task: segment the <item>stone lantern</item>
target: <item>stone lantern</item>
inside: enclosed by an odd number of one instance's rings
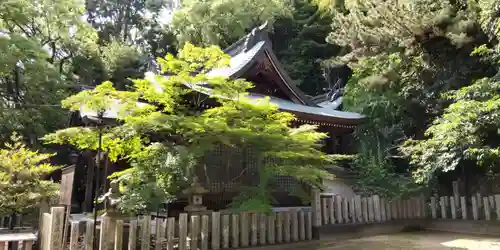
[[[184,209],[184,211],[190,213],[190,214],[197,213],[203,213],[207,211],[207,209],[203,204],[203,195],[209,191],[202,187],[198,181],[197,177],[194,177],[191,186],[183,191],[182,193],[186,196],[188,197],[188,204]]]

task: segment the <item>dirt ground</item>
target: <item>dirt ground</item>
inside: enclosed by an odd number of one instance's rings
[[[318,250],[335,250],[339,249],[346,250],[397,250],[401,249],[408,250],[443,250],[448,249],[459,250],[466,249],[489,250],[500,250],[500,238],[471,236],[465,235],[434,232],[414,232],[410,233],[403,233],[387,235],[383,235],[347,240],[332,242],[320,242],[319,248],[313,247]]]

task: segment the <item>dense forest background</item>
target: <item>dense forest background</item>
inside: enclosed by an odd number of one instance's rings
[[[394,195],[424,187],[434,189],[458,179],[468,182],[496,183],[495,178],[500,166],[500,44],[500,0],[247,0],[185,0],[181,2],[164,0],[36,0],[0,1],[0,140],[5,141],[15,130],[23,135],[31,147],[44,148],[37,138],[67,125],[69,113],[60,107],[60,101],[85,86],[93,86],[110,79],[118,89],[126,89],[130,84],[130,78],[140,78],[147,70],[152,58],[174,53],[188,41],[196,45],[216,44],[223,48],[229,45],[263,22],[268,21],[272,24],[271,37],[276,54],[298,86],[310,96],[322,94],[328,85],[322,73],[338,70],[346,64],[354,71],[346,87],[343,109],[363,113],[367,120],[355,133],[358,151],[351,165],[358,174],[357,187],[361,192]],[[482,185],[482,188],[492,189],[495,185]]]

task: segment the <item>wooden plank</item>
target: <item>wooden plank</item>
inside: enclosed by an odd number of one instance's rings
[[[129,222],[129,229],[128,246],[128,250],[135,250],[137,245],[137,230],[138,222],[137,220],[133,220]]]
[[[431,202],[431,215],[432,219],[437,219],[437,210],[436,197],[433,196],[430,198]]]
[[[491,220],[491,211],[489,203],[489,198],[487,197],[483,197],[483,207],[485,216],[485,220]]]
[[[441,218],[444,219],[448,218],[447,217],[446,208],[446,197],[442,197],[444,196],[440,197],[441,214]]]
[[[222,248],[227,249],[225,248],[229,248],[229,233],[230,229],[229,220],[229,215],[225,214],[226,215],[222,215]]]
[[[201,250],[208,250],[209,234],[209,219],[208,215],[202,215],[201,226]]]
[[[276,216],[276,242],[278,243],[282,243],[283,241],[283,214],[282,212],[278,212]]]
[[[335,224],[335,211],[334,202],[334,198],[333,196],[328,198],[328,205],[329,219],[329,224]]]
[[[385,221],[387,220],[386,215],[386,202],[385,198],[380,198],[380,205],[381,217],[381,221]]]
[[[378,195],[374,195],[373,197],[374,211],[374,215],[375,221],[380,222],[382,221],[381,216],[381,208],[380,197]]]
[[[187,248],[187,241],[188,221],[188,216],[186,213],[182,213],[180,214],[179,215],[179,233],[178,246],[178,250],[186,250]]]
[[[49,244],[50,250],[62,250],[63,248],[62,243],[63,231],[64,223],[65,211],[64,207],[52,207],[51,210],[51,220],[52,218],[50,229],[50,237]]]
[[[304,211],[301,210],[299,213],[299,238],[302,242],[303,241],[306,239],[306,226],[305,215]]]
[[[142,219],[141,224],[141,250],[149,250],[151,245],[151,216],[149,215],[145,215],[140,219]]]
[[[123,248],[123,237],[124,221],[122,220],[117,220],[115,224],[114,237],[114,250],[122,250]]]
[[[240,214],[241,226],[241,235],[240,233],[241,239],[241,247],[248,247],[249,245],[249,214],[245,212],[244,212]]]
[[[259,213],[259,244],[261,245],[265,245],[266,243],[266,231],[267,217],[265,214],[261,213],[260,215]]]
[[[189,231],[190,242],[189,249],[198,249],[198,243],[200,232],[200,217],[197,215],[193,215],[191,216],[190,217],[190,233]]]
[[[362,211],[361,197],[360,195],[356,195],[354,199],[355,210],[355,214],[356,220],[358,223],[362,223],[363,222]]]
[[[268,223],[267,227],[268,239],[269,244],[275,244],[276,242],[276,235],[275,237],[276,227],[275,223],[276,219],[276,214],[277,213],[273,212],[268,216]]]
[[[238,248],[239,246],[239,215],[237,214],[232,214],[231,216],[232,220],[231,229],[231,247],[234,248]]]
[[[363,197],[361,201],[362,201],[362,213],[363,223],[367,223],[369,222],[368,211],[368,201],[366,197]]]
[[[369,197],[367,197],[368,205],[368,220],[369,222],[373,222],[375,221],[374,208],[373,200],[373,196]]]
[[[320,227],[322,223],[321,218],[321,199],[319,190],[315,189],[313,189],[313,200],[312,204],[314,223],[314,227]]]
[[[386,200],[385,207],[386,205],[386,220],[388,221],[392,220],[392,213],[391,206],[391,202],[390,200]]]
[[[343,199],[343,204],[342,202],[343,208],[343,209],[342,213],[344,217],[344,223],[350,223],[349,215],[348,204],[348,199]]]
[[[298,218],[298,211],[294,210],[292,211],[291,212],[291,240],[295,242],[299,240],[299,225]]]
[[[80,235],[79,228],[79,223],[74,221],[72,221],[70,227],[70,244],[69,249],[72,250],[76,250],[79,248],[78,243]]]
[[[328,224],[330,219],[329,216],[330,212],[329,214],[328,202],[329,203],[327,198],[321,198],[322,204],[322,224],[324,225]]]
[[[110,229],[110,217],[108,216],[102,216],[100,222],[100,226],[99,246],[99,250],[111,250],[111,248],[109,248],[109,244],[107,242],[109,237],[112,237],[112,235],[109,235]]]
[[[287,211],[285,212],[284,213],[284,221],[283,226],[284,224],[284,230],[283,234],[284,238],[284,242],[286,243],[290,242],[291,238],[291,222],[290,213],[291,212]]]
[[[258,243],[258,214],[256,213],[252,213],[251,216],[250,231],[251,229],[251,238],[250,242],[251,246],[256,246]]]
[[[500,222],[500,195],[496,194],[498,195],[494,195],[495,202],[496,216],[497,220],[499,220]]]
[[[355,199],[354,197],[350,199],[348,204],[349,210],[349,215],[351,223],[356,223],[357,218],[356,220],[355,205]]]
[[[343,223],[342,206],[342,197],[338,195],[336,195],[335,198],[336,211],[336,215],[337,223],[341,224]]]
[[[166,235],[166,240],[167,242],[166,246],[167,250],[174,250],[175,232],[176,225],[176,221],[175,217],[170,217],[172,218],[167,218]],[[215,234],[219,233],[219,231],[213,230],[212,233]],[[218,250],[218,248],[214,248],[214,247],[211,249]]]
[[[465,220],[467,220],[468,213],[467,212],[467,207],[466,198],[467,197],[464,196],[460,197],[462,219]]]
[[[478,220],[479,218],[478,206],[477,201],[475,196],[472,196],[471,198],[472,208],[472,212],[473,218],[474,220]]]
[[[26,250],[32,250],[34,242],[34,240],[25,240],[27,241],[23,241],[23,248],[21,249]]]
[[[40,233],[41,239],[40,245],[41,249],[42,250],[49,250],[50,235],[51,229],[52,218],[50,213],[44,213],[42,216],[42,225]],[[90,249],[92,248],[88,248],[86,249]]]
[[[162,234],[163,223],[163,219],[156,217],[155,219],[155,223],[154,242],[154,249],[157,250],[161,250],[162,248],[163,235]]]
[[[86,221],[85,240],[85,244],[84,242],[85,248],[87,250],[91,250],[93,249],[94,239],[94,221],[88,220],[90,221]],[[135,249],[131,249],[129,250],[133,250]]]
[[[307,211],[306,214],[306,239],[308,240],[312,240],[312,213],[309,211]]]
[[[492,195],[488,196],[488,197],[490,205],[490,207],[494,212],[495,208],[495,199],[493,195]]]
[[[457,214],[455,213],[457,213],[456,208],[456,202],[454,196],[450,196],[452,197],[449,197],[450,201],[451,217],[452,219],[456,219],[457,218]]]
[[[397,221],[398,217],[397,200],[392,200],[391,203],[391,211],[392,219]]]

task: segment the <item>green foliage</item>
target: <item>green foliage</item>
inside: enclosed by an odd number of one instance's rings
[[[191,42],[198,45],[210,45],[215,44],[225,48],[238,39],[244,36],[250,30],[260,25],[266,21],[273,23],[278,17],[290,15],[291,9],[288,1],[278,0],[224,0],[222,1],[190,1],[184,4],[181,9],[175,11],[172,23],[172,28],[180,44]]]
[[[0,198],[0,216],[9,216],[13,214],[21,213],[37,207],[42,202],[50,202],[57,197],[59,189],[59,185],[49,180],[44,180],[45,176],[55,170],[58,167],[46,163],[51,154],[43,154],[36,151],[32,151],[23,144],[20,137],[15,134],[11,137],[11,143],[7,143],[4,148],[0,149],[0,191],[2,195]]]
[[[65,100],[62,104],[72,110],[91,110],[97,113],[101,113],[111,108],[118,110],[118,118],[120,122],[117,126],[103,128],[103,148],[108,152],[112,160],[127,159],[133,167],[113,176],[113,180],[120,182],[123,193],[121,208],[126,211],[146,210],[155,204],[165,202],[179,196],[180,192],[191,184],[195,175],[194,168],[201,165],[203,157],[214,149],[214,145],[221,144],[234,149],[252,150],[252,156],[257,163],[260,180],[257,186],[253,186],[243,189],[239,200],[234,203],[244,207],[251,203],[258,208],[268,207],[272,188],[269,180],[275,176],[291,176],[304,183],[315,186],[321,186],[321,177],[329,175],[320,166],[329,159],[319,150],[318,141],[326,135],[315,131],[315,126],[304,125],[297,128],[290,128],[289,125],[294,118],[291,114],[278,111],[276,106],[271,104],[268,99],[254,100],[246,97],[246,91],[253,84],[241,79],[232,80],[219,77],[211,77],[205,74],[208,70],[228,65],[229,57],[216,47],[200,48],[187,44],[176,57],[170,54],[158,60],[163,72],[170,76],[149,75],[144,79],[134,80],[134,88],[130,91],[116,91],[109,83],[105,83],[92,90],[84,91]],[[81,149],[96,149],[97,130],[93,128],[68,128],[46,136],[48,142],[61,144],[68,143],[76,146]],[[196,107],[208,98],[203,93],[211,93],[211,98],[221,105],[200,111],[193,110],[193,103]],[[272,163],[265,163],[268,158],[278,159]],[[139,99],[149,104],[137,105]]]
[[[431,1],[423,0],[391,1],[372,0],[368,1],[346,1],[334,13],[332,28],[336,31],[329,34],[327,41],[346,47],[345,53],[332,61],[348,62],[354,70],[354,75],[349,81],[344,98],[344,108],[367,115],[366,122],[356,131],[359,153],[354,167],[361,177],[357,184],[360,189],[370,192],[384,192],[396,195],[401,192],[414,190],[415,186],[409,182],[408,174],[420,167],[426,166],[424,179],[420,174],[415,175],[417,184],[426,183],[438,175],[436,166],[430,167],[424,164],[419,156],[413,156],[420,160],[412,159],[411,165],[398,149],[409,137],[418,141],[427,137],[425,132],[430,124],[452,108],[463,104],[454,99],[443,98],[442,93],[468,86],[475,79],[492,76],[497,71],[493,58],[499,54],[494,50],[496,43],[484,41],[484,23],[486,12],[485,5],[455,1]],[[431,155],[438,154],[447,159],[441,168],[459,157],[442,147],[442,151],[432,151],[430,145],[419,144],[422,151]],[[439,135],[453,140],[461,137],[450,137],[442,130]],[[480,48],[474,48],[488,42]],[[457,102],[447,108],[453,102]]]
[[[417,182],[428,183],[440,172],[446,172],[455,170],[459,164],[466,160],[473,160],[476,165],[498,172],[500,165],[500,145],[498,141],[500,137],[499,129],[500,125],[500,82],[496,79],[481,79],[471,85],[446,94],[445,97],[454,101],[445,111],[443,115],[435,120],[426,131],[427,138],[423,140],[408,140],[402,150],[406,154],[410,156],[412,164],[416,166],[414,173]]]
[[[32,143],[36,142],[36,137],[60,127],[65,117],[63,110],[57,107],[60,101],[68,93],[69,83],[73,78],[71,70],[71,63],[74,56],[82,55],[85,51],[94,49],[95,34],[89,25],[80,19],[83,12],[81,7],[77,1],[68,0],[22,1],[7,0],[0,2],[0,118],[2,122],[0,126],[0,141],[6,141],[9,135],[14,131],[20,132]]]

